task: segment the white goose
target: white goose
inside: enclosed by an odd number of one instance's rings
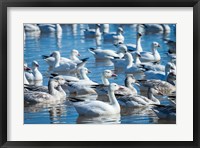
[[[42,33],[43,32],[47,33],[56,32],[62,32],[62,26],[61,28],[60,24],[40,24],[39,27]]]
[[[30,83],[32,81],[42,81],[43,80],[43,76],[42,75],[38,69],[39,65],[37,61],[33,61],[32,64],[32,72],[25,72],[25,76],[26,78],[29,82]]]
[[[61,76],[59,79],[50,79],[48,85],[48,92],[49,90],[48,94],[47,92],[36,91],[32,91],[24,92],[24,101],[27,103],[37,103],[44,102],[46,103],[50,101],[56,101],[60,100],[65,99],[66,95],[64,91],[63,91],[61,87],[59,87],[59,90],[54,89],[60,85],[62,85],[66,82],[65,81]]]
[[[104,33],[103,35],[104,41],[108,41],[113,42],[117,41],[120,42],[124,42],[124,36],[122,35],[123,31],[123,28],[119,27],[118,28],[116,32],[117,33]]]
[[[144,32],[148,34],[157,33],[169,33],[171,30],[169,26],[170,25],[164,24],[141,24],[143,25],[139,25],[144,29]]]
[[[144,72],[145,76],[145,79],[159,79],[165,81],[167,80],[167,77],[170,72],[173,71],[175,72],[176,71],[176,67],[175,64],[174,64],[170,62],[168,62],[165,66],[165,70],[163,71],[164,70],[159,71],[159,69],[157,70],[156,71],[156,67],[152,67],[155,68],[155,70],[151,69],[152,70],[146,71]]]
[[[125,73],[128,74],[143,74],[145,70],[138,64],[134,64],[133,62],[133,58],[131,54],[132,53],[127,52],[124,56],[126,62],[124,63],[128,63],[127,64],[125,68]]]
[[[160,54],[158,53],[157,48],[160,47],[159,43],[155,42],[153,42],[152,45],[152,52],[140,52],[141,57],[140,58],[141,62],[157,62],[161,60]]]
[[[36,25],[38,24],[24,24],[24,28],[25,32],[40,32],[40,28]]]
[[[59,62],[61,65],[67,63],[74,63],[78,64],[82,62],[84,62],[77,57],[81,55],[80,54],[78,50],[74,49],[71,51],[70,58],[70,59],[64,57],[60,57],[60,61]],[[55,58],[51,56],[43,55],[42,57],[46,62],[49,66],[49,70],[51,70],[53,67],[55,62]],[[82,60],[87,60],[87,58],[86,58]],[[61,54],[59,53],[58,53],[56,54]]]
[[[73,75],[77,73],[78,68],[83,67],[85,65],[86,61],[85,59],[83,62],[82,62],[78,64],[77,64],[73,62],[66,62],[60,63],[60,55],[59,51],[54,51],[50,56],[54,58],[55,59],[52,69],[50,71],[54,73],[57,73],[61,75],[63,74],[64,75]]]
[[[110,83],[108,90],[109,100],[110,100],[109,104],[104,102],[95,100],[96,101],[86,101],[82,102],[74,103],[74,106],[76,110],[80,116],[97,116],[106,115],[119,114],[120,112],[120,106],[114,94],[114,91],[118,90],[120,88],[116,83],[112,83],[111,85]]]
[[[126,44],[127,47],[129,51],[135,51],[142,52],[143,50],[141,45],[141,41],[142,33],[139,32],[137,33],[136,44],[132,44],[130,43]]]
[[[158,92],[158,91],[152,88],[149,88],[148,91],[148,98],[144,96],[138,95],[122,96],[124,97],[118,98],[118,101],[121,106],[130,107],[138,107],[147,106],[151,104],[160,104],[160,101],[153,95],[160,92]]]
[[[123,57],[125,52],[127,51],[127,47],[125,46],[121,46],[119,47],[117,52],[112,50],[101,49],[97,48],[98,49],[90,48],[89,50],[94,56],[96,59],[97,60],[104,60],[108,59],[121,58]]]
[[[95,29],[86,29],[84,32],[85,37],[91,38],[100,37],[101,35],[100,28],[100,24],[96,24],[95,27]]]

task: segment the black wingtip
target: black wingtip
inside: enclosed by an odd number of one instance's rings
[[[58,73],[51,73],[51,76],[55,77],[59,75]]]
[[[49,58],[51,56],[43,55],[42,54],[42,58],[45,59]]]
[[[88,61],[89,57],[81,59],[82,62]]]

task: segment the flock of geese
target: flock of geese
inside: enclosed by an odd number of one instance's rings
[[[161,65],[160,63],[162,59],[159,53],[160,44],[154,40],[151,45],[151,52],[148,52],[142,48],[141,39],[145,34],[152,33],[168,33],[172,30],[168,24],[137,24],[136,43],[124,44],[125,39],[123,35],[123,26],[119,26],[115,32],[109,32],[109,24],[89,24],[87,29],[85,29],[84,34],[85,38],[99,38],[105,42],[109,42],[113,44],[113,49],[103,49],[98,46],[95,48],[89,48],[88,51],[94,56],[96,60],[110,60],[113,64],[114,70],[109,69],[102,71],[101,76],[102,83],[98,83],[92,80],[88,76],[89,70],[87,67],[87,62],[89,58],[79,59],[80,54],[79,51],[75,49],[71,50],[70,58],[63,57],[59,51],[54,51],[49,55],[42,55],[41,58],[45,61],[48,66],[48,74],[42,74],[39,70],[39,63],[33,60],[31,69],[25,62],[24,65],[24,100],[26,104],[45,103],[69,99],[80,116],[95,116],[119,114],[122,107],[129,108],[147,107],[153,110],[158,117],[162,119],[176,119],[176,42],[164,38],[164,42],[168,45],[169,49],[167,54],[171,60],[165,65]],[[58,24],[24,24],[25,33],[32,32],[62,32],[62,25]],[[117,77],[116,70],[126,75],[123,86],[115,83],[110,83],[109,79]],[[163,105],[160,101],[159,96],[168,98],[167,99],[171,102],[170,105]],[[44,75],[49,77],[48,86],[43,86],[42,82]],[[86,96],[96,96],[91,98]],[[140,79],[136,78],[140,75]]]

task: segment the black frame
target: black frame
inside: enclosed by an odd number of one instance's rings
[[[192,148],[196,147],[200,147],[200,130],[199,126],[200,122],[200,109],[197,107],[200,106],[199,95],[200,90],[198,92],[200,82],[199,77],[200,72],[200,68],[198,69],[200,61],[200,51],[199,53],[200,45],[200,0],[123,0],[95,0],[56,0],[0,0],[0,23],[1,21],[0,30],[0,68],[0,106],[0,147],[14,147],[18,148],[25,147],[63,147],[142,147],[140,148],[149,147],[159,148],[162,147],[171,147],[169,148],[177,147]],[[194,100],[193,107],[193,135],[194,139],[190,142],[186,141],[181,142],[177,141],[162,141],[158,142],[154,141],[150,142],[145,141],[141,142],[136,141],[120,142],[122,141],[114,142],[110,141],[94,142],[96,141],[91,142],[87,141],[83,142],[79,141],[71,142],[73,141],[63,142],[56,142],[52,141],[50,142],[44,141],[38,142],[11,141],[7,141],[7,7],[86,7],[91,7],[193,7],[193,38],[194,36],[193,45],[194,49],[193,50],[193,70],[193,97],[194,95],[193,102]]]

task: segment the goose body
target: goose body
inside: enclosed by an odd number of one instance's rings
[[[117,84],[113,83],[109,85],[108,94],[109,92],[109,98],[110,102],[108,103],[107,103],[100,101],[94,100],[96,101],[86,101],[82,102],[74,103],[74,106],[76,110],[79,114],[79,115],[84,116],[97,116],[106,115],[119,114],[120,112],[120,108],[119,104],[116,99],[114,93],[115,90],[119,89],[119,86]]]
[[[124,30],[120,27],[118,28],[116,33],[104,33],[103,35],[104,41],[108,41],[113,42],[117,41],[124,42],[124,36],[122,35],[123,31]]]
[[[63,99],[65,99],[66,95],[64,91],[60,89],[62,88],[60,87],[59,86],[59,90],[54,89],[60,85],[64,84],[65,80],[61,78],[58,80],[54,79],[50,79],[49,81],[48,88],[48,94],[47,92],[37,91],[29,91],[24,93],[24,101],[30,103],[38,103],[42,102],[55,101]]]
[[[96,24],[95,27],[95,29],[86,29],[84,32],[85,37],[93,38],[98,37],[102,36],[101,35],[100,29],[100,25],[98,24]]]
[[[160,54],[158,53],[157,48],[161,46],[156,42],[153,42],[152,45],[152,52],[140,52],[141,57],[140,58],[141,62],[157,62],[161,60]]]
[[[154,97],[153,93],[158,92],[152,88],[149,88],[148,93],[148,98],[144,96],[138,95],[122,96],[124,97],[118,98],[118,101],[121,106],[132,107],[138,107],[147,106],[151,104],[160,104],[160,101],[156,98]]]
[[[168,119],[175,120],[176,118],[176,107],[174,106],[170,106],[158,105],[154,105],[154,107],[152,109],[158,117],[158,118],[163,119]]]

